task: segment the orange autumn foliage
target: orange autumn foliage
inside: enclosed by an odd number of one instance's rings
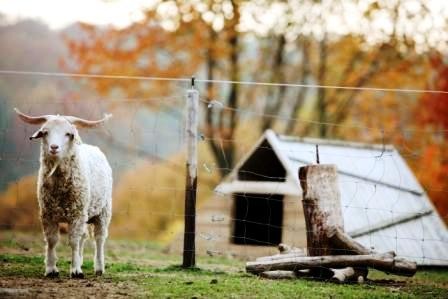
[[[427,146],[422,153],[418,163],[423,166],[417,171],[417,175],[421,182],[425,187],[431,198],[445,222],[448,222],[448,94],[444,93],[428,93],[421,97],[417,113],[417,117],[422,127],[430,129],[433,133],[428,135]],[[445,63],[442,56],[438,54],[433,54],[430,60],[433,71],[434,83],[428,88],[437,90],[448,91],[448,64]]]
[[[71,56],[69,61],[61,61],[61,67],[72,72],[129,76],[144,76],[168,78],[188,78],[197,72],[203,64],[206,49],[212,50],[217,58],[226,56],[228,51],[224,41],[212,43],[209,38],[210,26],[197,16],[198,12],[190,11],[193,16],[191,20],[176,20],[179,24],[176,30],[168,30],[162,26],[167,20],[162,19],[156,10],[146,10],[144,20],[135,23],[123,29],[118,29],[110,27],[100,28],[84,23],[78,23],[84,36],[83,40],[64,37]],[[171,82],[162,80],[154,82],[146,80],[92,79],[87,82],[92,85],[99,94],[104,95],[118,91],[127,97],[139,99],[150,97],[171,95],[182,83]]]
[[[40,230],[40,222],[38,214],[38,205],[36,193],[36,185],[37,181],[36,176],[32,175],[24,177],[17,181],[10,184],[5,192],[0,195],[0,229],[8,229],[30,231],[35,231]]]
[[[421,100],[423,109],[419,111],[419,116],[422,123],[431,125],[436,128],[444,131],[444,139],[448,141],[448,94],[444,93],[426,93]],[[428,88],[448,92],[448,64],[444,62],[442,55],[433,54],[430,59],[434,74],[434,80],[432,85]]]
[[[447,145],[440,145],[434,144],[428,146],[424,151],[419,162],[421,165],[425,165],[424,169],[417,171],[418,178],[429,194],[433,202],[443,219],[447,222],[448,220],[448,157],[446,153],[448,149]]]

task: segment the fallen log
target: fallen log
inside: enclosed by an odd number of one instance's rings
[[[250,273],[257,274],[267,271],[283,270],[288,271],[295,271],[305,269],[339,268],[354,267],[371,267],[378,270],[390,273],[406,276],[411,276],[415,274],[417,268],[415,263],[400,259],[395,257],[394,253],[388,252],[389,253],[366,255],[351,255],[321,256],[289,257],[282,259],[267,261],[246,262],[246,271]]]
[[[336,282],[343,282],[352,281],[363,282],[366,275],[363,267],[360,272],[360,268],[347,267],[342,269],[329,269],[334,273],[330,280]],[[293,271],[276,270],[274,271],[266,271],[259,274],[260,277],[264,278],[277,280],[286,279],[294,279],[302,277],[311,277],[311,273],[308,268],[303,270]]]
[[[365,282],[364,281],[367,276],[368,272],[368,271],[367,267],[346,267],[348,268],[336,269],[331,269],[334,273],[331,279],[330,278],[331,281],[340,282],[355,281],[359,283]]]
[[[334,273],[332,278],[331,279],[331,280],[340,282],[344,282],[351,279],[354,275],[355,277],[355,271],[353,267],[346,267],[348,268],[338,269],[331,269]]]
[[[277,271],[268,271],[260,273],[260,277],[271,279],[293,279],[298,277],[294,271],[285,271],[279,270]]]
[[[306,250],[301,248],[294,247],[283,243],[280,243],[278,246],[279,254],[277,254],[269,256],[265,256],[256,258],[256,261],[269,261],[281,259],[287,257],[295,257],[306,256]]]
[[[293,253],[282,254],[278,254],[270,256],[265,256],[256,258],[256,261],[271,261],[280,260],[285,258],[289,258],[300,257],[306,256],[306,254],[297,252],[293,252]]]

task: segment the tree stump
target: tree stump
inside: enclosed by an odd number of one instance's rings
[[[299,178],[303,193],[302,201],[307,231],[307,257],[298,249],[293,250],[288,246],[283,244],[279,245],[280,254],[272,256],[258,258],[255,262],[246,262],[246,270],[250,273],[258,274],[268,272],[265,277],[274,278],[299,277],[306,275],[322,279],[330,279],[338,282],[353,281],[364,282],[368,273],[368,266],[384,272],[407,276],[413,276],[416,271],[416,263],[405,259],[396,257],[394,252],[379,253],[373,252],[356,241],[344,232],[344,222],[341,208],[340,195],[337,180],[337,170],[335,165],[312,165],[299,168]],[[295,275],[287,274],[274,271],[292,271]]]
[[[343,231],[344,227],[343,216],[341,210],[340,195],[337,183],[337,171],[335,165],[313,165],[300,168],[299,173],[300,182],[303,192],[303,197],[302,201],[307,231],[307,247],[309,256],[313,256],[332,255],[337,254],[338,249],[331,246],[331,241],[327,236],[327,228],[337,228]]]
[[[337,169],[335,165],[323,165],[319,164],[302,167],[299,170],[299,178],[303,193],[302,202],[307,230],[307,247],[309,256],[322,256],[348,254],[353,254],[352,247],[356,247],[363,248],[355,242],[350,246],[336,238],[336,242],[334,236],[337,236],[337,232],[344,232],[344,221],[341,206],[340,195],[337,178]],[[321,278],[333,278],[341,282],[340,273],[351,273],[351,276],[344,275],[344,280],[358,279],[359,276],[367,277],[368,271],[367,267],[350,268],[338,270],[322,267],[311,269],[311,275]]]

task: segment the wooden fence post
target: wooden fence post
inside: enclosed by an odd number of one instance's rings
[[[186,166],[187,170],[185,195],[184,234],[183,263],[182,266],[185,268],[190,268],[195,266],[195,232],[196,210],[197,177],[197,159],[198,125],[199,95],[198,91],[194,89],[194,78],[192,78],[192,87],[187,91],[186,100],[187,113],[186,118],[187,159]]]

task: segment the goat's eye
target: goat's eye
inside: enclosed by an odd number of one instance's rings
[[[73,139],[74,138],[74,134],[70,133],[66,133],[65,136],[71,138],[69,139]]]
[[[48,131],[42,131],[42,136],[44,137],[48,135]]]

